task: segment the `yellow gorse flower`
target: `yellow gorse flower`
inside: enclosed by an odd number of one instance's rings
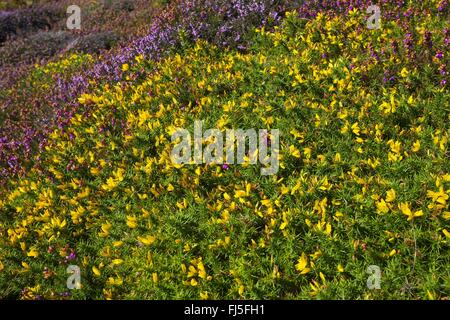
[[[411,221],[418,217],[420,217],[424,215],[423,211],[421,210],[416,211],[414,212],[409,208],[409,204],[407,203],[401,203],[399,206],[399,208],[403,214],[407,216],[408,217],[408,221]]]
[[[307,267],[308,263],[308,259],[305,253],[302,253],[302,254],[298,260],[297,264],[295,266],[296,270],[301,274],[305,274],[309,272],[311,269]]]

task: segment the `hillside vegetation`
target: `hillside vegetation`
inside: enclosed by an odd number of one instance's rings
[[[449,144],[450,126],[448,1],[392,1],[382,5],[382,28],[367,29],[366,1],[328,1],[320,7],[315,0],[298,5],[281,1],[216,1],[200,0],[169,2],[152,22],[149,33],[99,56],[95,53],[68,53],[50,62],[37,65],[16,85],[3,91],[6,110],[2,117],[0,160],[3,183],[0,194],[0,298],[34,299],[449,299],[450,184]],[[261,164],[176,165],[171,159],[173,132],[182,127],[193,133],[194,121],[202,120],[204,129],[280,129],[279,171],[273,176],[261,176]],[[69,291],[66,286],[68,265],[80,266],[82,289]],[[382,271],[379,291],[367,288],[368,267],[375,265]],[[13,107],[29,101],[34,101],[13,116]],[[265,143],[270,145],[272,137],[268,135]]]

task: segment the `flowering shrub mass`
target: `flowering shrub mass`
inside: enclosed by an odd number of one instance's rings
[[[0,92],[3,103],[0,112],[0,212],[0,298],[43,299],[448,299],[449,285],[450,197],[450,162],[448,145],[450,126],[448,1],[380,1],[382,22],[379,29],[367,29],[367,1],[345,1],[182,0],[169,2],[150,25],[147,35],[104,54],[71,54],[36,67],[17,85]],[[271,176],[260,175],[262,163],[178,164],[170,160],[174,144],[170,136],[181,127],[193,134],[196,120],[223,133],[228,129],[280,130],[279,170]],[[380,290],[367,287],[368,266],[378,266],[382,273]],[[68,265],[80,267],[81,288],[67,289]]]

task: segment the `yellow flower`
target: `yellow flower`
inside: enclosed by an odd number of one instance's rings
[[[419,140],[417,140],[417,141],[413,143],[413,146],[412,151],[414,152],[418,152],[420,149],[421,145]]]
[[[394,249],[389,253],[389,257],[390,255],[391,257],[398,253],[399,252],[395,249]]]
[[[119,286],[123,284],[123,281],[121,277],[116,278],[116,279],[112,277],[109,277],[107,283],[110,285],[115,285]]]
[[[39,256],[39,254],[35,247],[31,247],[33,248],[30,248],[30,250],[27,254],[28,257],[33,257],[35,258]]]
[[[124,72],[129,70],[129,65],[127,64],[123,64],[122,67],[122,71],[124,71]]]
[[[146,245],[150,245],[156,241],[156,237],[151,235],[147,235],[149,236],[143,237],[138,236],[138,238],[137,238],[142,244]]]
[[[127,216],[126,224],[128,227],[133,229],[137,227],[137,218],[134,216]]]
[[[377,208],[377,212],[383,214],[385,214],[389,212],[389,207],[385,201],[386,200],[382,199],[376,203]]]
[[[408,217],[408,221],[412,221],[414,218],[419,217],[424,215],[423,211],[421,210],[417,211],[413,213],[409,207],[409,204],[407,203],[401,203],[399,206],[399,207],[403,214],[407,216]]]
[[[194,277],[197,273],[197,271],[195,267],[191,265],[189,266],[188,277]]]
[[[301,273],[299,274],[305,274],[309,272],[310,270],[310,268],[307,268],[308,260],[308,259],[305,253],[302,253],[301,257],[299,258],[298,262],[295,267],[297,268],[295,269]]]
[[[448,238],[450,238],[450,232],[449,232],[445,229],[443,229],[443,231],[444,235]]]
[[[394,189],[389,189],[391,190],[387,191],[386,202],[390,203],[394,201],[396,198],[396,193]]]
[[[341,162],[341,154],[340,153],[336,153],[334,157],[334,162]]]
[[[115,179],[111,177],[107,179],[106,184],[104,184],[100,187],[104,190],[107,191],[111,191],[118,186],[119,182],[120,181],[115,180]]]
[[[244,292],[245,288],[244,285],[241,284],[238,290],[239,295],[241,295],[242,296]]]
[[[400,73],[400,75],[404,78],[406,78],[407,77],[409,73],[407,69],[405,68],[403,68]]]
[[[297,158],[300,158],[301,157],[300,152],[295,146],[291,145],[289,148],[289,153],[293,156]]]
[[[401,142],[392,140],[389,140],[388,143],[393,153],[398,154],[402,153],[401,152]]]
[[[112,290],[110,289],[103,289],[103,293],[106,300],[112,300]]]
[[[427,192],[427,196],[432,199],[433,202],[445,205],[449,197],[444,191],[443,187],[441,186],[438,192],[434,192],[429,190]]]
[[[92,270],[95,276],[99,277],[101,274],[100,270],[96,267],[94,266],[93,265]]]
[[[192,278],[190,282],[191,286],[197,286],[198,284],[197,280],[194,278]]]
[[[102,224],[101,229],[101,233],[100,231],[98,235],[101,237],[107,237],[109,234],[109,232],[112,226],[109,222],[104,223],[106,224]]]
[[[67,222],[64,218],[64,220],[62,220],[57,217],[58,218],[51,218],[51,225],[55,228],[63,229],[67,224]]]
[[[123,241],[114,241],[113,244],[114,247],[119,247],[123,245]]]
[[[207,276],[204,265],[203,265],[202,261],[200,261],[197,266],[198,268],[198,273],[200,278],[205,279],[206,279]]]
[[[114,259],[113,261],[112,259],[112,264],[115,265],[119,265],[123,263],[125,261],[121,259]]]
[[[360,128],[358,122],[354,123],[351,127],[353,133],[358,136],[360,135]]]
[[[144,56],[143,55],[139,55],[135,57],[135,59],[139,64],[144,60]]]

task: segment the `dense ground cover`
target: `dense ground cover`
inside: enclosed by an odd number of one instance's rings
[[[382,29],[370,30],[366,25],[368,1],[310,1],[294,7],[284,1],[195,1],[173,1],[153,23],[148,34],[102,56],[98,62],[91,54],[68,55],[55,62],[36,67],[19,87],[7,90],[7,110],[29,101],[33,122],[26,123],[16,114],[17,131],[2,125],[3,194],[0,200],[0,287],[3,297],[31,299],[80,298],[202,298],[366,298],[445,299],[449,291],[449,221],[450,168],[448,150],[450,112],[448,86],[448,1],[382,1]],[[280,169],[276,176],[262,177],[258,165],[174,165],[170,158],[172,133],[178,126],[192,131],[194,120],[204,120],[204,128],[240,128],[277,129],[281,130]],[[66,284],[68,264],[81,267],[82,290],[67,291]],[[366,288],[367,269],[372,264],[383,270],[380,291]],[[19,95],[25,87],[34,89],[30,96]],[[3,123],[10,121],[12,112],[5,112]],[[17,148],[6,148],[18,136]]]
[[[57,91],[59,82],[79,78],[79,73],[89,69],[112,47],[118,50],[132,39],[144,33],[161,3],[160,1],[148,1],[142,0],[130,2],[125,0],[118,0],[106,6],[107,2],[80,0],[76,2],[82,9],[82,29],[72,31],[66,29],[66,10],[71,1],[61,0],[21,9],[4,11],[0,17],[1,32],[9,30],[13,32],[0,46],[0,178],[3,182],[7,176],[21,174],[25,166],[29,163],[39,144],[57,123],[53,121],[70,100],[66,98],[64,106],[54,101],[63,93]],[[68,65],[73,53],[81,53],[77,61],[84,60],[82,64]],[[59,65],[43,76],[42,67],[48,63]],[[46,31],[35,27],[36,21],[53,21],[46,24]],[[45,100],[45,107],[41,105]]]

